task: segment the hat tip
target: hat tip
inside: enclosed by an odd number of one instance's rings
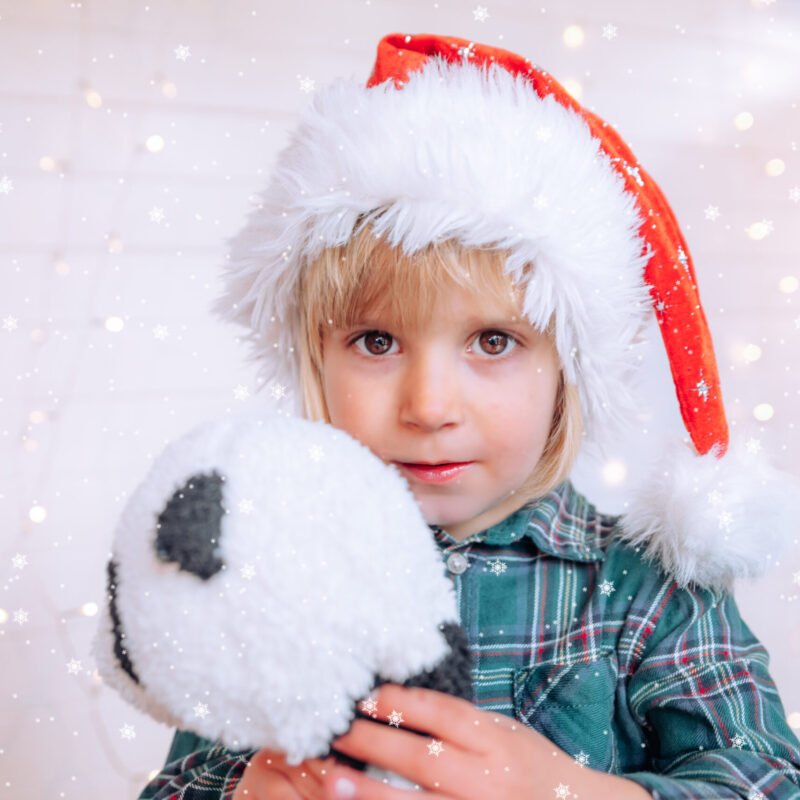
[[[628,510],[620,516],[614,537],[636,547],[644,547],[644,559],[656,563],[683,588],[691,584],[715,590],[732,591],[735,579],[759,577],[773,567],[789,545],[800,511],[800,480],[769,463],[758,440],[751,437],[746,441],[742,438],[734,439],[724,458],[717,455],[721,449],[715,445],[707,454],[699,455],[681,438],[669,440],[644,478],[632,490]]]

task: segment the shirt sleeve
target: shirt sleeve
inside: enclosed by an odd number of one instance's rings
[[[218,743],[202,738],[188,731],[176,730],[163,769],[144,787],[137,800],[211,800],[230,800],[243,773],[257,749],[233,752]]]
[[[744,798],[748,800],[800,800],[800,743],[788,724],[779,694],[769,671],[769,653],[744,622],[732,594],[701,588],[680,588],[673,582],[666,584],[654,603],[650,636],[645,641],[643,657],[629,680],[628,701],[632,712],[643,728],[654,771],[632,771],[621,776],[644,786],[656,800],[684,800],[690,798]]]

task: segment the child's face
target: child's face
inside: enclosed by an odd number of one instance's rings
[[[428,483],[401,468],[428,524],[438,524],[458,540],[498,523],[526,502],[510,493],[521,486],[542,456],[553,416],[559,379],[559,359],[553,343],[521,316],[516,322],[463,289],[444,289],[432,318],[422,329],[404,332],[392,327],[387,319],[372,315],[355,328],[325,330],[323,337],[323,388],[332,423],[366,445],[385,462],[474,462],[445,483]]]

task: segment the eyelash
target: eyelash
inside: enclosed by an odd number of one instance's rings
[[[496,361],[508,358],[520,347],[524,346],[522,342],[514,335],[498,329],[486,329],[477,333],[473,341],[485,333],[496,333],[509,339],[514,342],[514,346],[510,351],[497,355],[486,355],[487,359]],[[386,334],[393,342],[396,341],[388,332],[377,329],[371,329],[352,337],[348,342],[348,347],[352,347],[355,343],[369,334],[374,333]],[[376,355],[360,351],[360,355],[370,359],[380,359],[387,354]]]

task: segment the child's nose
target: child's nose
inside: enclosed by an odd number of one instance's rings
[[[449,424],[460,424],[463,418],[463,390],[456,368],[445,364],[439,359],[419,363],[412,366],[404,377],[400,406],[400,418],[403,423],[417,426],[426,430],[435,430]]]

